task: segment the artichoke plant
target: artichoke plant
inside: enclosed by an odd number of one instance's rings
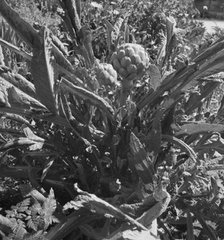
[[[2,0],[0,4],[0,13],[23,42],[26,47],[22,49],[0,38],[0,45],[21,56],[28,64],[31,75],[29,79],[4,65],[4,55],[0,60],[0,115],[10,123],[10,127],[1,127],[0,145],[1,157],[0,177],[8,177],[29,183],[28,191],[24,196],[33,199],[25,201],[24,213],[28,218],[19,215],[23,220],[17,221],[10,215],[6,216],[0,215],[0,230],[13,239],[19,234],[21,240],[41,234],[47,239],[61,239],[86,236],[95,239],[159,239],[157,219],[160,227],[166,230],[165,221],[173,226],[179,220],[173,216],[173,209],[180,209],[188,230],[188,236],[193,236],[193,221],[197,219],[210,237],[214,234],[197,210],[201,203],[187,200],[205,196],[204,200],[209,201],[214,207],[219,192],[207,192],[206,185],[215,186],[214,179],[209,176],[207,180],[201,176],[201,170],[220,168],[219,163],[212,166],[207,163],[205,157],[206,153],[215,158],[209,150],[210,147],[222,154],[223,140],[220,134],[224,129],[220,124],[199,122],[192,123],[191,119],[184,119],[185,115],[199,111],[211,97],[212,93],[222,82],[208,77],[223,71],[224,43],[222,39],[205,49],[189,56],[189,61],[176,70],[172,67],[178,51],[176,31],[168,18],[163,37],[164,41],[159,44],[157,60],[151,60],[147,49],[131,40],[131,33],[126,16],[120,16],[114,26],[108,20],[105,24],[107,31],[107,55],[101,62],[95,57],[92,45],[94,35],[89,27],[81,21],[82,14],[81,1],[70,0],[60,1],[60,13],[67,32],[63,37],[55,36],[49,28],[42,26],[37,30],[19,16],[6,2]],[[25,226],[27,219],[39,220],[30,222]],[[95,3],[94,11],[101,8]],[[30,207],[31,202],[36,203]]]

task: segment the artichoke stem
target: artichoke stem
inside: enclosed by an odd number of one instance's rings
[[[131,80],[127,80],[125,77],[122,82],[122,85],[120,97],[120,104],[122,117],[123,119],[123,115],[124,116],[126,112],[126,108],[125,107],[126,105],[126,101],[128,97],[130,94],[133,83],[133,81]]]

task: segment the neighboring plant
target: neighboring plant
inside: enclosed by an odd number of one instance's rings
[[[46,198],[39,193],[37,194],[34,189],[28,194],[32,196],[26,196],[23,201],[13,206],[12,205],[10,210],[6,210],[6,214],[5,217],[1,215],[0,216],[1,227],[5,227],[7,230],[8,235],[7,235],[6,239],[40,239],[40,236],[43,236],[45,231],[54,223],[58,223],[60,221],[53,215],[56,209],[56,201],[54,197],[54,193],[51,188],[49,196]]]
[[[0,234],[11,239],[107,239],[186,239],[217,239],[223,237],[223,190],[222,177],[223,139],[221,134],[224,130],[223,125],[212,122],[207,112],[212,111],[213,94],[222,83],[221,78],[217,74],[224,71],[223,62],[224,58],[223,39],[218,40],[203,50],[192,45],[191,36],[184,32],[181,39],[180,24],[177,29],[175,18],[167,14],[172,6],[163,4],[165,11],[159,10],[160,5],[153,6],[145,1],[137,2],[128,5],[128,1],[118,1],[116,5],[107,2],[99,3],[87,1],[82,5],[80,0],[60,1],[59,13],[64,25],[61,29],[61,34],[57,36],[46,26],[40,26],[39,30],[35,29],[2,0],[0,4],[0,12],[25,44],[25,49],[20,49],[14,44],[4,41],[4,46],[15,52],[29,63],[30,81],[3,64],[0,68],[0,109],[2,116],[9,121],[10,127],[1,127],[2,136],[0,148],[1,154],[0,176],[15,179],[20,183],[29,181],[31,188],[26,192],[24,200],[9,209],[2,209],[0,219]],[[145,31],[146,37],[159,41],[149,46],[143,37],[136,41],[139,31]],[[199,39],[203,39],[203,27],[194,33]],[[154,14],[147,16],[147,11],[154,9]],[[104,36],[105,41],[99,41],[99,36]],[[89,9],[92,9],[91,15],[86,16]],[[221,104],[217,117],[223,108]],[[142,18],[135,20],[143,12]],[[104,23],[99,22],[102,15]]]

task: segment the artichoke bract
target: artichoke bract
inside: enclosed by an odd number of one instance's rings
[[[107,85],[112,85],[116,84],[117,80],[117,73],[111,64],[105,63],[100,63],[97,65],[96,74],[97,80],[98,80],[100,84]]]
[[[121,45],[115,53],[113,53],[111,60],[112,64],[114,68],[119,74],[122,78],[127,78],[133,80],[133,78],[141,76],[146,68],[148,67],[149,63],[149,59],[148,55],[146,51],[141,45],[132,43],[126,43]]]

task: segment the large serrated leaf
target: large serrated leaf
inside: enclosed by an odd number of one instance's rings
[[[24,124],[27,126],[28,126],[32,128],[32,126],[27,119],[26,119],[20,115],[18,114],[4,113],[2,117],[6,119],[9,119],[19,123]]]
[[[38,141],[34,141],[28,138],[22,137],[16,139],[10,140],[6,143],[5,143],[0,146],[0,151],[5,150],[11,148],[26,146],[30,146],[30,149],[33,150],[41,149],[43,146],[44,142]]]
[[[224,131],[224,125],[220,124],[216,124],[204,123],[197,122],[191,123],[193,122],[189,123],[187,123],[183,125],[178,127],[179,128],[174,129],[175,133],[176,136],[187,135],[199,134],[204,133],[222,132]]]
[[[122,16],[118,17],[113,27],[114,27],[114,31],[112,33],[112,40],[114,40],[115,47],[116,49],[119,44],[119,42],[121,35],[121,30],[124,30],[125,32],[125,25],[127,22],[129,14],[129,12],[127,12]]]
[[[33,132],[29,127],[23,126],[23,131],[26,137],[30,139],[30,140],[44,142],[44,139],[40,137],[39,137],[33,133]]]
[[[92,46],[92,32],[88,25],[84,25],[84,27],[83,25],[79,31],[79,35],[81,43],[82,41],[83,47],[81,44],[81,47],[85,52],[87,54],[85,58],[87,64],[87,61],[90,67],[93,66],[94,62],[95,62],[95,58]]]
[[[197,161],[197,156],[195,152],[190,146],[180,139],[177,138],[173,136],[167,135],[162,135],[162,140],[165,141],[170,142],[176,145],[182,149],[180,150],[182,150],[188,153],[192,160],[195,162]]]
[[[107,42],[107,46],[110,52],[111,49],[112,41],[112,33],[114,30],[113,26],[106,18],[104,21],[106,26],[107,34],[107,39],[106,37]]]
[[[6,25],[5,20],[4,22],[2,18],[1,25],[1,35],[3,39],[5,36],[6,29]]]
[[[141,178],[145,185],[146,184],[152,183],[153,179],[153,169],[151,160],[148,155],[139,139],[133,134],[135,133],[131,133],[130,136],[130,148],[132,155],[133,156],[129,158],[130,164],[134,165],[135,168],[139,177]]]
[[[39,102],[39,101],[25,93],[10,83],[0,76],[0,106],[3,107],[13,107],[25,109],[30,109],[30,107],[35,108],[46,110],[45,106]]]
[[[125,43],[129,43],[129,39],[130,29],[128,24],[127,23],[127,19],[125,22],[124,36],[124,39]]]
[[[149,74],[150,78],[150,86],[155,90],[160,86],[162,78],[161,73],[159,69],[156,65],[152,64],[151,64],[148,69]]]
[[[148,210],[142,214],[143,215],[138,218],[137,217],[138,222],[142,223],[145,227],[149,228],[153,221],[159,217],[167,208],[169,204],[171,199],[170,195],[169,195],[163,200],[158,202]]]
[[[29,149],[33,151],[42,149],[45,142],[45,139],[42,138],[34,134],[30,128],[28,127],[24,127],[23,129],[24,133],[29,140],[34,142],[35,143],[30,146],[29,145]]]
[[[219,189],[216,179],[213,177],[211,177],[211,190],[210,194],[212,198],[212,199],[216,199],[216,198],[219,193]],[[216,169],[220,169],[217,167],[220,167],[222,170],[223,166],[224,165],[219,165],[219,166],[215,167],[217,166],[212,166],[212,170],[216,168]]]
[[[168,43],[169,43],[174,33],[174,30],[176,26],[176,22],[174,18],[171,16],[170,16],[166,18],[166,23],[167,39]]]
[[[6,89],[0,89],[0,107],[10,107],[11,106],[8,100],[7,93],[8,92],[4,91]]]
[[[150,142],[147,145],[149,149],[150,152],[153,152],[153,156],[154,155],[156,159],[156,157],[158,154],[160,150],[161,146],[161,135],[162,137],[161,122],[162,112],[159,110],[156,114],[153,120],[152,126],[152,130],[150,131],[148,141]]]
[[[31,55],[20,48],[7,41],[2,39],[1,37],[0,40],[0,45],[4,46],[4,47],[8,48],[14,52],[20,55],[26,59],[29,60],[31,60],[32,56],[31,58]]]
[[[21,75],[19,74],[15,74],[11,72],[7,72],[9,73],[5,73],[1,74],[2,77],[9,82],[18,88],[22,91],[26,93],[32,97],[36,97],[36,94],[34,85]]]
[[[92,105],[94,105],[104,111],[109,118],[112,119],[113,119],[114,110],[113,109],[111,105],[105,100],[99,96],[90,91],[86,89],[75,85],[71,83],[64,78],[62,78],[61,85],[61,87],[63,91],[71,93],[78,96],[84,100],[88,100]]]
[[[41,43],[33,49],[33,56],[31,62],[31,69],[32,75],[34,79],[34,83],[36,90],[37,95],[41,102],[53,113],[58,115],[58,106],[55,88],[55,70],[53,64],[52,47],[52,43],[50,38],[50,34],[49,30],[46,29],[48,28],[42,28],[40,32],[40,35]]]
[[[27,146],[31,149],[29,150],[38,150],[42,148],[45,142],[45,140],[44,139],[37,136],[33,133],[29,127],[24,126],[24,128],[23,130],[26,137],[21,137],[9,140],[9,141],[0,145],[0,150],[3,150],[18,147],[23,146]]]
[[[115,23],[113,29],[114,27],[114,33],[112,38],[114,39],[112,40],[116,40],[119,36],[120,30],[125,19],[126,18],[120,17],[119,16]]]
[[[157,59],[157,65],[161,67],[162,67],[163,60],[166,55],[166,54],[167,38],[163,32],[161,34],[161,44],[159,48]]]
[[[4,54],[3,53],[1,45],[0,48],[0,65],[5,65],[4,60]]]
[[[166,36],[165,51],[165,55],[162,62],[162,66],[160,67],[164,67],[164,66],[167,62],[168,58],[169,59],[173,49],[174,48],[176,44],[176,40],[175,29],[176,23],[175,19],[171,16],[166,18]]]
[[[116,218],[129,223],[137,228],[137,229],[142,230],[148,230],[143,225],[134,219],[130,217],[124,213],[119,209],[115,207],[109,203],[98,197],[94,194],[91,194],[82,190],[78,188],[77,184],[74,185],[76,191],[80,194],[78,198],[80,199],[80,204],[86,208],[97,213],[97,214],[104,215],[108,215],[108,214],[115,217]],[[76,201],[70,201],[70,203],[76,205]]]

